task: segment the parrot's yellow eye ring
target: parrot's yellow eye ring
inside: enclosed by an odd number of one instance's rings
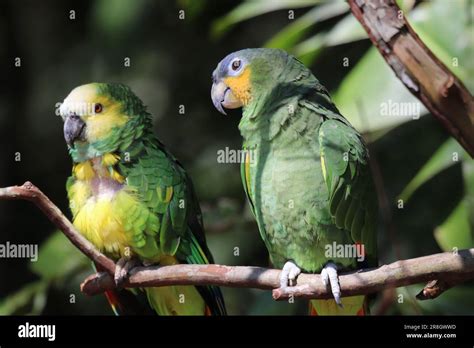
[[[97,114],[98,114],[102,112],[103,108],[102,104],[99,103],[95,103],[94,106],[94,113]]]
[[[237,59],[233,61],[231,66],[234,71],[236,71],[240,68],[241,64],[241,60],[239,59]]]

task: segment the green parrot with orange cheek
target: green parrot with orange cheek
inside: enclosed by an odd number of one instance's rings
[[[59,110],[64,122],[64,135],[73,163],[72,175],[67,182],[67,191],[75,227],[102,252],[117,261],[115,280],[119,285],[126,279],[129,270],[137,263],[167,265],[184,263],[189,264],[205,264],[214,262],[206,243],[200,208],[190,179],[181,165],[153,134],[151,116],[142,102],[127,86],[120,84],[92,83],[77,87],[66,97]],[[110,291],[106,295],[117,313],[130,313],[130,294],[136,295],[137,299],[146,297],[144,302],[159,315],[222,315],[226,312],[220,288],[212,286],[178,286]]]
[[[377,264],[376,249],[377,201],[369,165],[368,151],[361,136],[340,113],[332,101],[326,89],[306,67],[294,57],[281,50],[259,48],[242,50],[228,55],[218,65],[212,75],[213,83],[211,93],[213,104],[223,114],[225,109],[242,108],[243,112],[239,126],[246,155],[241,167],[243,185],[259,228],[261,236],[269,252],[271,261],[277,267],[282,269],[280,282],[282,287],[292,286],[301,271],[321,274],[323,283],[332,289],[334,300],[310,300],[310,313],[314,315],[363,315],[369,312],[365,296],[341,297],[337,271],[353,270]],[[341,247],[350,252],[340,253]]]

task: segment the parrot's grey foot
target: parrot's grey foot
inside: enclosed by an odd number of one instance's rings
[[[330,262],[326,264],[321,272],[321,278],[324,285],[327,286],[330,284],[332,293],[336,303],[342,308],[343,306],[341,300],[341,293],[338,276],[337,270],[337,266],[333,263]]]
[[[139,265],[139,260],[134,258],[129,259],[131,258],[122,257],[117,261],[115,270],[114,279],[116,286],[119,287],[123,285],[128,278],[128,274],[131,269]]]
[[[301,273],[301,269],[294,263],[291,261],[287,261],[284,265],[280,275],[280,287],[283,288],[289,286],[287,285],[292,286],[296,285],[296,280],[297,276]]]

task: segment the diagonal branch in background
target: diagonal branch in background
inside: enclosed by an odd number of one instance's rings
[[[309,298],[332,298],[331,290],[323,285],[319,275],[313,274],[302,274],[297,278],[298,286],[278,289],[280,270],[243,266],[199,265],[183,265],[138,267],[130,271],[130,277],[123,287],[142,287],[176,285],[211,285],[266,289],[273,289],[273,299],[280,300],[294,297]],[[386,288],[391,288],[438,279],[436,283],[429,283],[418,297],[421,299],[434,298],[440,295],[444,290],[468,280],[474,279],[474,248],[453,253],[441,253],[408,260],[399,261],[370,270],[363,270],[340,275],[340,281],[342,296],[373,293]],[[85,294],[94,295],[116,287],[113,277],[115,269],[115,263],[97,250],[94,246],[78,233],[72,224],[52,202],[33,184],[26,182],[23,186],[0,188],[0,200],[27,200],[36,204],[43,212],[70,240],[78,248],[88,257],[108,272],[90,275],[81,285],[81,289]]]
[[[367,32],[369,37],[397,76],[413,95],[418,98],[449,132],[466,150],[474,158],[474,99],[462,82],[432,53],[420,39],[408,23],[402,11],[396,4],[394,0],[348,0],[351,11]]]
[[[97,250],[93,244],[92,244],[79,233],[68,219],[64,215],[58,207],[40,190],[30,182],[26,182],[21,186],[11,186],[13,187],[0,188],[0,199],[7,200],[25,200],[33,202],[56,227],[60,229],[66,236],[79,250],[103,269],[112,274],[115,272],[115,263]]]

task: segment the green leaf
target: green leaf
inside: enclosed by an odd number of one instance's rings
[[[324,33],[319,33],[301,42],[295,46],[293,50],[295,55],[299,57],[310,55],[314,55],[314,53],[318,53],[322,48],[340,45],[368,38],[366,33],[358,21],[354,18],[352,14],[349,14],[342,19],[333,26],[332,29]]]
[[[305,65],[310,65],[317,57],[323,50],[326,46],[326,33],[319,33],[315,35],[299,44],[294,48],[293,52],[298,59]]]
[[[335,17],[348,11],[348,5],[344,2],[332,2],[315,7],[299,18],[293,21],[274,36],[265,44],[265,47],[284,49],[290,51],[293,46],[302,38],[311,27],[327,19]]]
[[[42,280],[33,282],[26,285],[22,288],[9,296],[6,297],[0,301],[0,315],[6,315],[23,314],[27,313],[32,303],[34,303],[33,307],[32,314],[40,314],[44,306],[46,301],[35,301],[35,299],[45,299],[46,292],[49,284],[48,281]]]
[[[474,79],[470,78],[474,75],[474,59],[472,59],[474,42],[474,23],[471,18],[472,8],[472,2],[468,0],[447,1],[443,0],[432,0],[432,1],[420,3],[409,15],[410,23],[417,34],[421,39],[448,68],[467,85],[471,92],[474,90]],[[456,18],[456,20],[449,21],[449,25],[439,25],[446,22],[446,18]]]
[[[178,0],[177,3],[180,8],[185,10],[186,14],[186,18],[194,18],[201,14],[205,8],[207,3],[205,0]]]
[[[412,9],[415,4],[415,1],[411,0],[396,0],[396,3],[401,10],[405,13],[407,13]]]
[[[473,243],[473,239],[470,231],[469,218],[469,210],[467,200],[463,199],[443,223],[435,229],[434,236],[441,249],[445,251],[450,251],[456,248],[459,250],[472,247]]]
[[[473,242],[474,240],[474,160],[468,158],[467,154],[465,159],[462,164],[462,169],[464,181],[465,197],[466,202],[468,209],[469,216],[468,216],[472,234]]]
[[[78,268],[89,264],[88,259],[65,237],[63,233],[56,231],[41,245],[37,261],[31,264],[31,270],[42,278],[51,279],[56,279],[65,276]]]
[[[439,147],[428,161],[423,166],[413,179],[412,179],[401,193],[399,198],[406,202],[418,188],[437,174],[447,168],[457,163],[461,160],[467,157],[465,152],[455,139],[450,138]]]
[[[129,32],[131,28],[135,28],[140,19],[140,16],[146,8],[151,4],[150,0],[137,0],[133,1],[125,0],[99,0],[93,3],[92,13],[93,23],[99,31],[106,33],[109,37],[109,38],[118,39],[124,34]]]
[[[417,98],[413,96],[396,76],[375,47],[371,47],[350,72],[346,76],[339,88],[334,94],[334,100],[340,111],[359,132],[372,132],[394,127],[426,113],[426,109]],[[396,112],[396,108],[410,108],[409,112]],[[389,112],[383,112],[385,108]]]
[[[402,103],[411,103],[406,105],[420,103],[398,79],[377,50],[373,46],[369,51],[349,73],[345,78],[335,94],[335,101],[341,111],[357,129],[363,132],[372,132],[394,127],[412,119],[410,116],[381,116],[381,106],[390,102],[393,106]],[[473,24],[468,18],[468,5],[466,1],[458,1],[448,2],[439,0],[422,3],[408,14],[409,22],[420,37],[439,59],[472,89],[474,85],[474,79],[468,78],[474,74],[474,62],[472,58],[473,34]],[[457,19],[446,26],[441,25],[450,14]],[[420,115],[426,113],[426,108],[420,104]],[[362,106],[365,115],[360,115],[358,104]]]
[[[352,14],[349,14],[346,16],[337,23],[334,26],[328,33],[326,38],[326,42],[327,46],[333,46],[340,45],[364,39],[369,39],[366,32],[361,25]]]
[[[212,25],[211,32],[211,36],[216,39],[220,37],[234,25],[238,23],[258,16],[267,13],[284,9],[293,9],[311,6],[321,3],[321,0],[274,0],[270,1],[266,0],[247,0],[235,8],[225,16],[216,20]]]

